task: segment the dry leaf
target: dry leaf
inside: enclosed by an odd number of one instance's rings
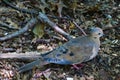
[[[102,69],[99,71],[99,76],[101,80],[108,80],[108,75],[106,71]]]
[[[14,26],[15,29],[18,29],[18,25],[9,18],[7,18],[6,22],[8,22],[10,26]]]
[[[86,80],[85,77],[80,77],[80,80]]]
[[[69,29],[70,27],[70,29],[74,29],[75,27],[75,26],[71,21],[70,23]]]
[[[78,5],[77,4],[77,0],[73,0],[71,4],[70,3],[70,8],[73,9],[73,12],[75,16],[75,11]]]
[[[62,8],[67,6],[64,5],[66,4],[62,4],[64,3],[60,0],[59,1],[57,4],[58,10],[57,10],[59,14],[60,17],[62,17],[62,13],[61,15],[62,11]]]
[[[94,80],[94,76],[90,75],[91,76],[87,76],[86,79],[89,80]]]

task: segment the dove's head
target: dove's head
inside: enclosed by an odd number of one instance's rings
[[[93,28],[91,28],[90,33],[91,36],[94,37],[98,38],[102,36],[103,36],[103,30],[101,28],[95,27]]]

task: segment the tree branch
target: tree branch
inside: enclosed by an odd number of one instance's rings
[[[20,30],[15,32],[15,33],[10,34],[4,37],[0,37],[0,41],[4,41],[15,37],[19,35],[23,34],[30,29],[37,23],[37,19],[33,18],[26,24],[26,26],[21,29]]]

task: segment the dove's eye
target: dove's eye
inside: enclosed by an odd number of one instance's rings
[[[98,35],[101,35],[101,33],[98,33]]]

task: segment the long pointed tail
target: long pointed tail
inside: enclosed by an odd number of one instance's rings
[[[29,70],[38,65],[42,66],[41,63],[45,63],[39,59],[37,60],[36,60],[23,66],[18,69],[18,72],[21,73]]]

